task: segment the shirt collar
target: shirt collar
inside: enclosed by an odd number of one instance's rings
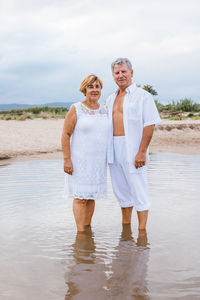
[[[132,83],[129,87],[126,88],[127,93],[133,93],[136,89],[137,88],[136,83]]]
[[[131,85],[126,88],[126,91],[129,95],[129,93],[133,93],[136,89],[137,88],[136,83],[132,83]],[[115,95],[117,95],[119,91],[119,89],[117,89],[115,93]]]

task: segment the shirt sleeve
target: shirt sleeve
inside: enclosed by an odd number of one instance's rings
[[[110,101],[110,95],[106,100],[105,107],[106,105],[107,109]]]
[[[153,97],[152,97],[149,93],[144,96],[143,109],[143,121],[144,127],[151,125],[155,125],[160,123],[161,121],[157,108],[154,101]]]

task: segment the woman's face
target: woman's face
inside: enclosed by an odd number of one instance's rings
[[[101,86],[99,82],[97,81],[95,81],[95,82],[89,85],[88,86],[86,89],[86,98],[90,100],[97,101],[98,101],[101,95]]]

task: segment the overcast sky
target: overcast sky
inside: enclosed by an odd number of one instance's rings
[[[18,103],[35,104],[51,102],[67,102],[83,100],[83,96],[78,90],[83,77],[91,73],[95,73],[103,80],[104,86],[102,93],[102,101],[115,90],[116,86],[113,80],[110,68],[111,62],[119,57],[128,57],[132,62],[134,70],[134,81],[139,85],[150,84],[159,92],[157,98],[161,103],[188,97],[200,103],[200,17],[200,0],[194,0],[120,0],[0,0],[0,103]]]

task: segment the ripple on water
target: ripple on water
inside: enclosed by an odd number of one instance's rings
[[[88,231],[86,235],[77,235],[72,212],[72,203],[62,197],[64,180],[61,160],[20,162],[5,166],[0,169],[0,235],[1,239],[0,254],[0,261],[1,269],[5,271],[0,273],[0,294],[5,300],[10,299],[30,300],[59,299],[90,299],[119,299],[143,297],[143,299],[173,299],[177,297],[187,299],[197,299],[200,293],[199,260],[199,232],[200,221],[198,212],[199,208],[200,156],[188,156],[173,154],[158,153],[151,155],[151,161],[148,171],[149,189],[151,200],[151,208],[148,227],[148,236],[137,236],[137,230],[136,213],[133,214],[133,232],[121,230],[121,219],[120,210],[112,192],[110,178],[108,178],[108,200],[103,202],[97,202],[94,214],[92,232]]]

